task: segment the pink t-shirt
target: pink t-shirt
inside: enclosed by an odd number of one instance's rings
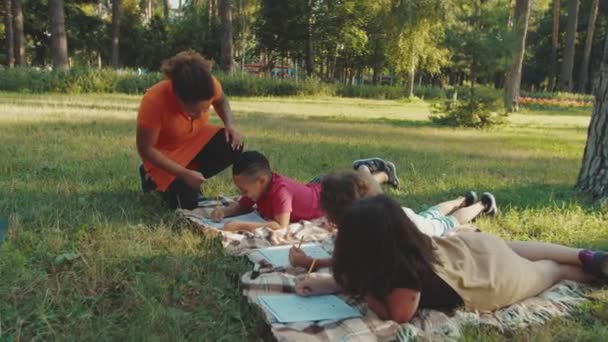
[[[309,220],[321,217],[323,213],[320,208],[320,199],[321,183],[302,184],[272,172],[272,180],[268,192],[260,197],[256,203],[248,197],[242,197],[239,202],[242,207],[247,208],[252,208],[254,204],[257,205],[257,209],[265,219],[274,219],[276,215],[284,213],[291,213],[290,222],[297,222],[301,220]]]

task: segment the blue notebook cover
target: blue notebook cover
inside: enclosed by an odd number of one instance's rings
[[[320,296],[304,297],[293,294],[287,294],[285,295],[271,295],[259,296],[258,300],[261,306],[271,313],[274,318],[279,322],[286,323],[309,321],[336,320],[340,320],[362,316],[359,310],[349,305],[340,298],[334,295],[326,295]]]

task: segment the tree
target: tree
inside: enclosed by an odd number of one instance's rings
[[[576,37],[578,21],[579,4],[579,0],[569,0],[568,11],[568,19],[566,31],[566,44],[562,66],[558,86],[559,90],[570,92],[573,88],[573,72],[575,52]]]
[[[514,46],[511,64],[506,74],[505,91],[505,95],[504,99],[506,112],[515,112],[519,110],[518,98],[520,90],[522,71],[522,67],[525,51],[528,26],[531,4],[531,0],[517,0],[515,8],[514,23],[513,30],[516,38],[516,43]]]
[[[313,75],[314,71],[314,60],[313,37],[313,0],[305,0],[305,30],[306,37],[305,42],[305,56],[306,74],[309,76]]]
[[[12,9],[12,5],[11,0],[3,0],[5,16],[5,31],[7,54],[7,64],[10,68],[14,66],[14,37],[13,28]]]
[[[145,0],[142,2],[142,6],[144,6],[143,13],[144,11],[144,17],[146,22],[150,21],[153,15],[153,13],[152,0]]]
[[[595,100],[591,120],[588,130],[588,134],[580,171],[577,180],[576,189],[582,194],[587,196],[593,200],[605,204],[608,199],[608,161],[606,157],[608,154],[608,35],[606,35],[600,70],[599,81],[595,90]]]
[[[171,6],[170,0],[163,0],[163,14],[165,19],[168,19],[170,14]]]
[[[578,92],[582,93],[586,92],[587,88],[588,79],[589,71],[589,65],[594,33],[595,29],[595,25],[598,13],[599,5],[599,0],[593,0],[591,7],[586,36],[583,61],[579,75],[578,88]]]
[[[14,47],[15,59],[15,64],[19,66],[26,66],[25,48],[24,25],[22,7],[22,0],[12,0],[13,20]]]
[[[119,56],[120,20],[120,0],[112,0],[112,17],[111,30],[112,34],[111,39],[111,64],[110,62],[112,68],[118,68],[120,63]]]
[[[472,88],[479,81],[483,83],[493,79],[496,75],[505,73],[512,58],[513,34],[507,30],[506,25],[501,25],[508,20],[508,0],[452,0],[448,13],[445,44],[450,51],[451,59],[450,69],[460,82],[464,81],[462,76],[467,75]]]
[[[229,72],[233,72],[233,38],[232,17],[231,0],[220,0],[219,7],[220,20],[221,24],[220,53],[220,66],[222,70]]]
[[[552,92],[555,88],[557,75],[557,57],[559,37],[560,11],[560,0],[553,0],[552,13],[552,24],[551,57],[551,70],[549,80],[548,90]]]
[[[49,0],[49,11],[51,35],[51,51],[53,70],[65,70],[69,69],[68,51],[65,24],[64,4],[62,0]]]
[[[440,46],[443,38],[444,30],[443,18],[446,9],[444,2],[432,0],[412,0],[408,1],[401,1],[396,4],[394,21],[391,25],[394,31],[390,35],[393,39],[389,46],[389,60],[397,72],[407,75],[407,87],[406,92],[409,98],[413,96],[415,77],[417,70],[422,66],[432,73],[439,72],[441,67],[447,61],[447,51]]]

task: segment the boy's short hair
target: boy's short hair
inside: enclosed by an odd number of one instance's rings
[[[331,174],[323,177],[321,184],[322,189],[320,197],[321,207],[331,221],[337,222],[348,207],[360,199],[378,195],[383,193],[381,187],[370,174],[366,174],[354,171]]]
[[[166,77],[171,80],[175,94],[182,102],[190,104],[211,99],[214,95],[214,83],[211,73],[211,63],[195,51],[189,50],[178,53],[178,54],[164,61],[161,68]]]
[[[246,151],[241,154],[233,164],[232,168],[232,172],[234,176],[241,175],[241,176],[252,177],[256,176],[261,173],[266,174],[271,174],[271,170],[270,165],[268,159],[264,155],[259,152],[255,151]]]

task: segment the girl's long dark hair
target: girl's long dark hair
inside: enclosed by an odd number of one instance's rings
[[[439,263],[430,238],[420,232],[414,224],[406,215],[398,203],[383,194],[356,202],[346,210],[337,223],[339,230],[333,255],[333,271],[335,279],[347,293],[359,298],[369,294],[383,299],[393,288],[400,287],[421,290],[422,281],[430,272],[434,272],[433,264]]]

